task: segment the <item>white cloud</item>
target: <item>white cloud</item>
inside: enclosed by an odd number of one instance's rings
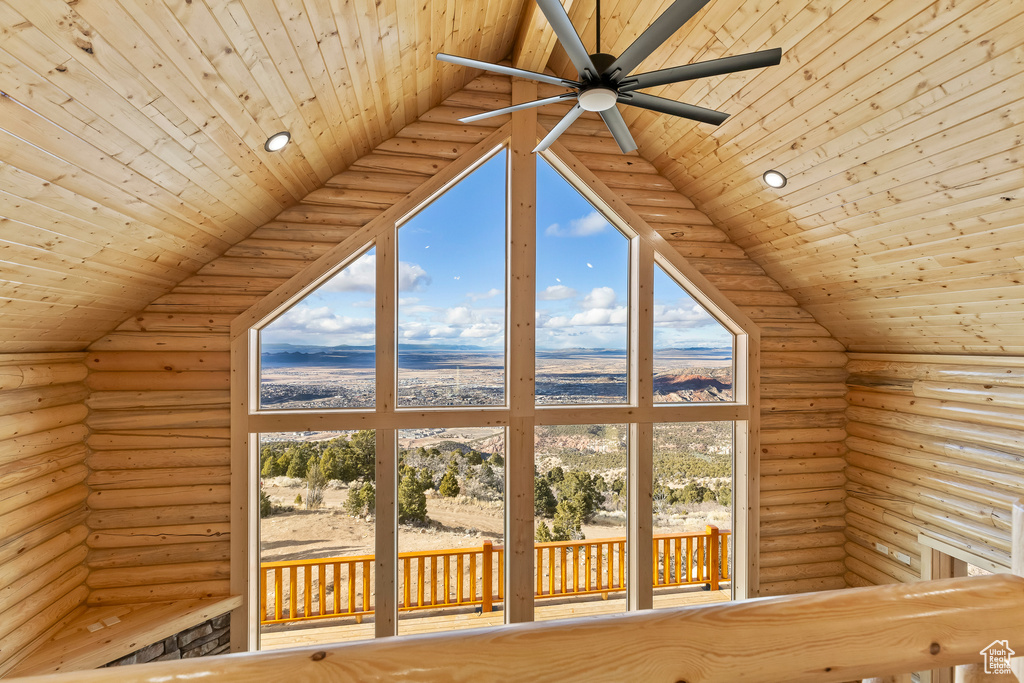
[[[657,325],[683,325],[692,327],[718,323],[703,308],[696,304],[671,308],[664,305],[655,304],[654,309],[654,319]]]
[[[447,310],[444,318],[444,322],[449,325],[467,325],[473,323],[473,315],[467,307],[461,306],[453,308]]]
[[[578,293],[575,289],[564,285],[554,285],[548,287],[537,295],[537,299],[545,301],[553,301],[569,299],[576,297]]]
[[[427,287],[431,282],[431,278],[423,268],[417,264],[405,262],[399,262],[398,273],[399,287],[399,291],[403,292],[412,291],[421,291]]]
[[[600,233],[605,231],[610,225],[606,218],[596,211],[592,211],[584,216],[571,220],[568,228],[563,228],[557,223],[552,224],[547,227],[545,231],[545,236],[566,237],[582,237]]]
[[[372,335],[375,321],[371,318],[356,318],[334,314],[329,307],[325,306],[313,308],[303,305],[299,305],[290,310],[266,328],[273,333],[288,331],[304,335]]]
[[[610,287],[597,287],[592,290],[584,299],[582,304],[585,309],[593,309],[610,308],[616,303],[616,295],[614,290]]]
[[[323,291],[334,292],[353,291],[374,292],[376,282],[376,255],[367,255],[358,259],[336,275],[324,285]],[[432,282],[430,275],[418,264],[400,261],[398,271],[399,291],[421,291]]]
[[[628,312],[626,307],[619,306],[614,308],[594,308],[569,316],[555,316],[538,320],[538,327],[551,328],[602,326],[618,326],[625,325],[628,320]]]
[[[474,302],[484,299],[492,298],[500,294],[502,291],[496,288],[493,288],[483,293],[467,293],[467,298]]]

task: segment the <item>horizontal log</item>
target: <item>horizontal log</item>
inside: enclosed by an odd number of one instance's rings
[[[844,411],[847,406],[845,398],[804,397],[794,398],[765,398],[762,393],[761,410],[762,416],[780,413],[801,413],[805,412],[822,413]]]
[[[830,352],[826,351],[812,352],[782,351],[762,351],[761,360],[762,367],[769,368],[777,367],[782,368],[844,368],[847,362],[846,354],[841,352]]]
[[[200,582],[223,579],[228,579],[230,575],[230,563],[225,561],[200,562],[195,561],[186,563],[122,568],[95,568],[90,571],[86,583],[92,589],[148,586],[154,584],[162,584],[184,582]]]
[[[1001,358],[991,358],[991,363],[986,359],[981,359],[986,365],[969,365],[893,362],[855,359],[851,360],[848,368],[852,373],[917,380],[924,380],[958,382],[973,384],[1024,387],[1024,368],[1017,365],[999,365]]]
[[[88,512],[82,505],[80,508],[60,514],[33,526],[22,533],[13,533],[8,536],[4,527],[4,537],[0,539],[0,565],[5,565],[36,547],[61,534],[67,533],[75,527],[85,522]]]
[[[136,508],[101,510],[90,511],[89,524],[92,529],[97,530],[136,527],[161,526],[169,527],[182,524],[202,524],[226,522],[230,520],[230,511],[227,503],[197,504],[190,501],[182,504]]]
[[[847,446],[856,451],[913,467],[925,472],[934,472],[944,475],[953,475],[983,484],[989,488],[1000,489],[1012,492],[1024,491],[1024,474],[995,471],[989,468],[975,465],[965,460],[933,454],[854,436],[847,439]]]
[[[55,572],[46,590],[38,590],[28,595],[0,614],[0,643],[3,643],[7,636],[27,622],[46,607],[83,584],[88,571],[85,567],[79,564],[63,572]]]
[[[83,547],[88,531],[84,525],[79,524],[27,550],[12,560],[0,565],[0,589],[7,587],[17,581],[31,576],[49,562],[76,547]],[[0,599],[4,598],[8,595],[8,591],[0,590]]]
[[[867,587],[877,585],[870,581],[848,570],[844,575],[846,582],[849,587]]]
[[[823,502],[761,506],[760,511],[760,517],[762,521],[768,522],[784,520],[803,519],[821,517],[831,517],[845,514],[846,508],[842,501]]]
[[[0,662],[0,676],[6,674],[36,647],[44,642],[60,628],[62,620],[78,608],[85,604],[89,591],[84,585],[78,585],[65,594],[43,606],[28,620],[23,623],[7,637],[0,639],[0,653],[12,653],[10,657]]]
[[[81,403],[88,395],[88,390],[84,384],[80,382],[34,387],[5,391],[0,390],[0,414],[7,414],[18,413],[45,408],[50,408],[73,403]]]
[[[855,543],[847,543],[845,547],[849,558],[854,558],[893,579],[900,582],[909,583],[920,580],[920,575],[892,560],[887,556],[883,556],[876,552],[874,553]]]
[[[846,517],[848,526],[846,532],[849,539],[852,531],[854,538],[862,540],[871,540],[867,545],[872,547],[876,541],[886,545],[893,545],[910,554],[920,556],[921,550],[917,538],[917,531],[909,532],[901,529],[897,529],[855,512],[848,512]]]
[[[6,415],[0,415],[0,441],[11,439],[82,422],[89,412],[84,404],[73,404]]]
[[[771,476],[797,474],[809,474],[825,472],[841,472],[846,465],[846,461],[842,458],[826,458],[797,459],[761,460],[760,471],[761,476]]]
[[[230,467],[181,467],[174,468],[103,470],[93,471],[87,481],[91,490],[98,491],[124,489],[137,489],[204,484],[230,484]]]
[[[25,435],[4,441],[0,441],[0,466],[45,453],[61,447],[82,442],[88,434],[88,428],[83,424],[75,424]]]
[[[85,403],[93,410],[125,410],[151,408],[163,408],[210,406],[217,407],[229,405],[230,391],[181,391],[137,390],[135,391],[93,391]]]
[[[841,531],[845,529],[845,519],[841,517],[820,517],[803,519],[762,522],[760,526],[761,537],[770,537],[776,535],[787,536],[795,534],[814,533]]]
[[[8,514],[23,508],[44,505],[45,500],[79,484],[85,480],[88,470],[84,464],[76,464],[22,483],[17,488],[0,490],[0,516]]]
[[[123,372],[94,372],[89,375],[88,386],[95,391],[193,391],[228,390],[230,383],[230,375],[226,372],[217,371],[211,372],[202,371],[172,372],[163,371],[141,372],[121,371]]]
[[[88,594],[87,605],[114,605],[167,600],[186,600],[229,596],[229,580],[189,581],[185,578],[186,582],[161,584],[142,586],[94,589]]]
[[[881,457],[877,457],[856,451],[850,451],[847,455],[847,464],[859,467],[904,481],[942,491],[947,491],[984,504],[1009,510],[1020,495],[1019,491],[1009,491],[974,482],[964,477],[923,470],[916,467]]]
[[[502,662],[502,676],[510,679],[556,681],[571,677],[664,681],[699,680],[710,683],[741,680],[831,683],[907,671],[933,669],[978,660],[980,650],[1001,634],[1010,639],[1024,636],[1018,617],[1023,608],[1020,577],[994,576],[831,592],[822,594],[641,612],[598,619],[577,619],[462,632],[318,647],[314,657],[308,649],[270,651],[243,655],[164,662],[117,672],[123,683],[170,679],[208,678],[228,682],[288,677],[297,680],[341,680],[355,676],[365,681],[481,679],[493,674],[495,661]],[[842,576],[768,584],[768,590],[819,590],[846,586]],[[76,672],[79,683],[109,680],[109,671]],[[713,669],[707,666],[707,651],[729,653],[717,656]],[[943,610],[935,610],[935,594],[943,595]],[[582,649],[571,643],[588,643]]]
[[[91,548],[87,560],[88,567],[95,568],[133,567],[193,562],[222,561],[230,559],[230,543],[226,542],[187,543],[141,548],[117,548],[105,549]]]
[[[149,429],[220,427],[230,427],[230,410],[226,408],[205,407],[171,409],[167,408],[148,410],[93,410],[86,422],[93,431],[112,431],[126,429],[140,430]]]
[[[829,442],[842,442],[846,435],[845,429],[839,428],[815,428],[810,429],[766,430],[762,431],[761,438],[761,444],[785,444]]]
[[[89,459],[89,466],[93,471],[102,470],[137,469],[188,467],[218,467],[230,465],[230,451],[226,448],[172,448],[166,449],[104,451],[93,452]]]
[[[769,384],[806,384],[826,382],[836,382],[845,383],[848,374],[845,368],[839,367],[762,367],[760,373],[762,387]]]
[[[47,557],[43,563],[32,568],[29,573],[21,576],[6,584],[0,592],[0,620],[5,619],[17,620],[18,616],[25,614],[17,607],[41,595],[43,599],[56,597],[50,587],[58,584],[67,574],[77,574],[77,585],[83,582],[87,573],[82,565],[89,550],[83,545],[76,545],[59,554]],[[4,626],[0,624],[0,639],[5,635]]]
[[[230,501],[230,489],[229,485],[213,484],[196,484],[188,485],[138,489],[118,490],[97,490],[90,493],[88,502],[91,510],[103,510],[127,508],[141,508],[180,504],[184,502],[191,504],[225,503]]]
[[[780,551],[768,552],[762,550],[759,557],[760,566],[762,569],[780,567],[838,561],[842,561],[846,554],[842,545],[811,548],[803,548]],[[762,572],[760,580],[767,580]]]
[[[84,462],[88,451],[83,443],[61,448],[39,455],[23,459],[0,467],[0,491],[13,491],[19,486],[37,478]]]
[[[847,397],[850,405],[938,418],[981,425],[1014,428],[1019,428],[1024,422],[1024,409],[1019,409],[1001,406],[964,403],[907,396],[899,396],[877,393],[861,390],[850,391]]]
[[[167,333],[156,335],[144,332],[120,331],[105,336],[92,343],[90,348],[95,351],[132,351],[155,352],[165,351],[176,352],[228,352],[230,347],[230,338],[226,335],[212,335],[208,333]]]
[[[995,386],[990,384],[980,385],[961,383],[924,381],[913,381],[912,389],[915,396],[949,401],[999,406],[1024,409],[1024,388],[1009,386]]]
[[[42,363],[29,362],[24,364],[0,366],[0,391],[6,391],[34,387],[38,387],[79,382],[85,379],[87,372],[87,367],[78,359],[74,362]]]
[[[840,531],[828,532],[806,534],[780,535],[760,539],[759,547],[762,554],[808,549],[815,549],[831,547],[841,547],[845,542],[845,535]]]
[[[842,560],[783,566],[761,567],[759,574],[760,582],[770,584],[775,582],[841,576],[845,572],[846,568]]]
[[[845,561],[846,565],[851,572],[861,577],[872,586],[883,586],[889,584],[896,584],[900,583],[897,579],[854,557],[848,556]]]
[[[845,445],[840,440],[822,443],[815,442],[807,443],[787,443],[761,444],[760,453],[760,459],[763,463],[768,460],[797,459],[830,458],[842,456],[847,450]]]
[[[846,428],[852,437],[861,438],[911,450],[945,456],[964,462],[974,463],[978,466],[998,472],[1015,473],[1024,465],[1024,452],[1015,453],[936,436],[857,422],[849,422]]]
[[[838,590],[846,587],[845,580],[840,576],[821,577],[787,580],[772,582],[764,582],[760,583],[759,595],[768,597],[775,596],[795,595],[803,593],[813,593],[823,591]]]
[[[230,368],[230,353],[155,351],[151,352],[129,351],[113,351],[97,352],[89,352],[85,362],[92,371],[107,372],[163,372],[174,373],[200,371],[205,372],[228,372]]]
[[[175,525],[170,526],[112,529],[90,532],[87,545],[91,548],[124,548],[161,546],[173,544],[220,541],[229,540],[230,523],[211,524]]]
[[[760,491],[759,495],[760,505],[764,507],[775,505],[787,505],[832,502],[844,500],[845,492],[841,486],[832,488],[787,489]]]
[[[773,430],[805,429],[816,428],[843,428],[847,422],[845,412],[788,412],[776,413],[761,411],[761,428],[766,431]]]
[[[128,430],[90,435],[86,443],[95,451],[116,450],[165,449],[188,448],[217,448],[230,446],[230,434],[228,429],[218,428],[205,428],[203,429],[145,430],[132,431]]]
[[[842,487],[845,482],[845,475],[841,472],[824,472],[820,473],[786,475],[778,476],[763,476],[760,481],[760,490],[767,491],[789,489],[814,488],[827,488]]]
[[[1015,453],[1024,454],[1024,442],[1021,441],[1019,429],[977,425],[960,421],[888,411],[881,409],[852,406],[847,409],[848,420],[882,427],[940,437],[945,437],[961,442],[965,442]]]
[[[846,352],[842,343],[829,337],[765,337],[760,340],[760,347],[763,352]]]

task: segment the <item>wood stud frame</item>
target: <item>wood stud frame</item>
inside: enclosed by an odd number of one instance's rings
[[[261,432],[371,429],[377,430],[376,637],[395,635],[398,615],[394,592],[396,571],[397,428],[436,426],[504,426],[507,446],[506,527],[506,620],[510,623],[533,620],[533,429],[540,424],[630,423],[629,470],[629,545],[649,552],[629,552],[629,609],[649,609],[652,598],[650,548],[652,468],[653,424],[661,422],[728,420],[735,422],[734,594],[739,598],[757,595],[757,386],[759,337],[757,327],[636,213],[561,145],[556,144],[544,157],[630,240],[630,404],[625,406],[536,407],[533,400],[535,277],[535,159],[531,151],[538,138],[535,109],[521,112],[473,148],[237,318],[231,323],[233,376],[247,380],[232,383],[232,508],[240,518],[251,519],[257,490],[255,436]],[[397,263],[397,227],[447,187],[453,185],[503,148],[508,150],[507,390],[508,404],[506,408],[397,410],[394,402],[397,304],[393,294]],[[377,248],[377,408],[371,411],[281,412],[257,410],[258,330],[364,252],[372,242]],[[653,404],[653,273],[657,262],[734,335],[735,403],[662,406]],[[258,561],[257,525],[236,519],[232,535],[232,593],[250,596]],[[253,649],[256,601],[250,598],[232,625],[233,650]],[[513,80],[515,101],[536,97],[536,84]]]

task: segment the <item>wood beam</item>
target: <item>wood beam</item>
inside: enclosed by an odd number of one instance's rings
[[[516,68],[539,72],[543,72],[546,67],[551,54],[557,42],[557,37],[537,3],[533,0],[525,0],[526,5],[523,10],[523,16],[517,31],[513,48],[512,63]],[[563,6],[567,13],[572,6],[574,0],[563,0]]]

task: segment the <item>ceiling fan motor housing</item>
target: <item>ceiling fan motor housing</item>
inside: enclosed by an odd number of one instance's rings
[[[618,94],[616,84],[600,76],[615,60],[615,56],[605,53],[597,53],[590,56],[597,71],[596,75],[587,73],[586,85],[579,92],[578,101],[581,108],[587,111],[600,112],[610,109],[614,106],[618,98]]]

